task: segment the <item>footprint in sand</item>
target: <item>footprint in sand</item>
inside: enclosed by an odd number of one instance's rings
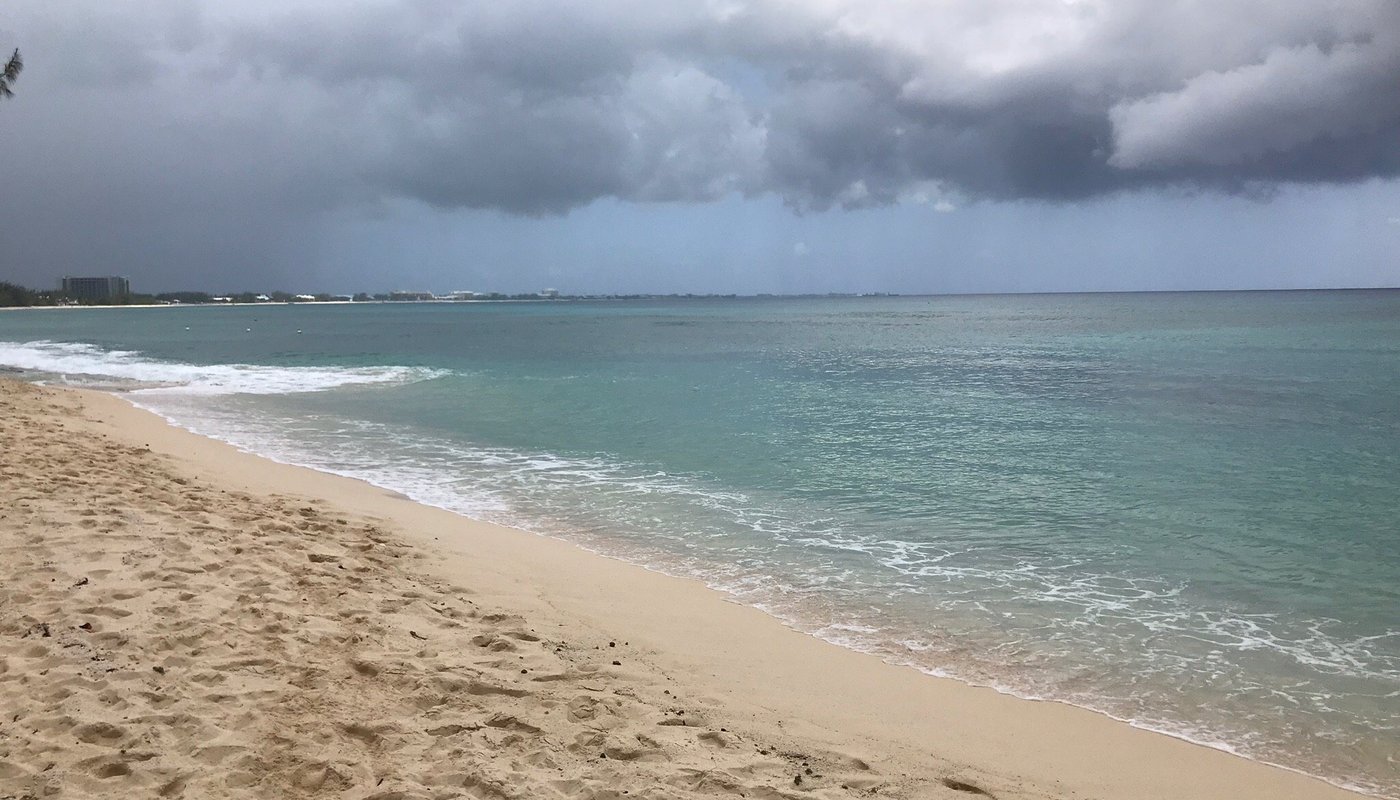
[[[118,726],[104,722],[98,722],[82,725],[75,729],[73,733],[80,741],[90,744],[95,744],[111,746],[124,739],[128,734],[126,730]]]

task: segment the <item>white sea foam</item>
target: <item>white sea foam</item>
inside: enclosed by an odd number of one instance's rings
[[[203,395],[252,394],[265,395],[320,391],[354,385],[406,383],[444,374],[435,370],[396,366],[357,367],[275,366],[240,364],[199,365],[154,359],[135,351],[109,350],[88,344],[39,340],[24,342],[0,342],[0,365],[54,376],[65,383],[151,394],[166,393]]]

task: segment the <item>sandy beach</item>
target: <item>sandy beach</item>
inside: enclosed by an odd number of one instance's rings
[[[741,797],[1052,798],[1254,798],[1323,800],[1359,796],[1296,773],[1145,731],[1069,705],[1027,701],[929,676],[813,639],[701,585],[598,556],[564,542],[468,519],[414,503],[365,483],[272,462],[175,428],[115,396],[0,381],[0,798],[86,797],[601,798]]]

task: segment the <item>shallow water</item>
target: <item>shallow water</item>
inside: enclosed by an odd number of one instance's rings
[[[438,506],[555,535],[675,573],[694,575],[809,632],[899,662],[1030,696],[1060,699],[1389,796],[1400,796],[1400,291],[260,307],[26,311],[0,314],[0,363],[53,379],[116,388],[183,425],[280,459],[357,476]]]

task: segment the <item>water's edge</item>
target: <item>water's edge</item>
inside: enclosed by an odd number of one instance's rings
[[[952,680],[967,686],[990,689],[1004,695],[1031,702],[1051,702],[1091,712],[1137,729],[1147,731],[1318,780],[1335,787],[1366,796],[1398,800],[1365,786],[1315,773],[1255,755],[1226,741],[1204,738],[1198,734],[1116,715],[1108,710],[1083,703],[1022,691],[1008,685],[972,679],[951,670],[928,667],[821,633],[821,628],[784,615],[762,604],[744,602],[735,593],[702,574],[676,572],[658,565],[593,547],[564,535],[533,530],[520,525],[475,517],[456,509],[422,498],[410,487],[380,484],[356,472],[284,459],[273,454],[259,451],[210,431],[197,429],[151,406],[143,404],[127,390],[81,389],[112,395],[178,429],[272,462],[362,482],[379,489],[396,493],[417,504],[441,510],[469,520],[512,529],[528,534],[562,541],[585,552],[677,579],[697,581],[729,602],[758,610],[787,628],[843,649],[877,658],[885,663],[914,670],[937,679]]]

